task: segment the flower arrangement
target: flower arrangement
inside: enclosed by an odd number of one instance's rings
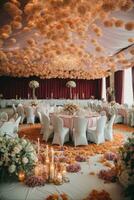
[[[108,87],[106,91],[106,93],[107,97],[110,102],[115,100],[115,95],[114,97],[115,93],[115,92],[113,88],[112,87]]]
[[[99,174],[98,175],[99,178],[105,180],[105,182],[108,182],[106,183],[111,182],[116,182],[117,178],[117,172],[116,168],[111,168],[113,169],[104,170],[100,170]]]
[[[68,81],[66,84],[67,87],[75,88],[76,86],[76,85],[75,81]]]
[[[29,82],[29,86],[32,90],[33,95],[33,99],[36,99],[35,93],[35,89],[39,87],[39,83],[35,80],[33,80]]]
[[[118,157],[116,153],[110,152],[106,152],[104,155],[104,157],[106,160],[113,161],[117,160],[117,156]]]
[[[29,174],[34,167],[36,163],[38,160],[36,153],[36,152],[33,145],[30,141],[23,138],[17,138],[19,137],[13,138],[7,138],[5,135],[0,137],[0,173],[1,179],[4,178],[6,172],[9,175],[19,175],[17,174],[21,171],[23,171],[27,174]]]
[[[25,179],[25,184],[29,187],[43,186],[45,185],[46,180],[44,178],[37,176],[33,176],[35,175],[31,176],[28,176],[26,180]]]
[[[85,156],[81,155],[77,155],[75,158],[76,161],[79,162],[86,162],[87,158]]]
[[[74,173],[79,172],[81,169],[81,167],[79,163],[75,163],[68,165],[66,168],[67,172]]]
[[[90,194],[84,199],[82,200],[112,200],[109,194],[109,193],[104,190],[98,191],[94,189],[95,190],[92,190]]]
[[[74,114],[75,112],[80,110],[79,106],[75,104],[71,103],[64,105],[63,110],[64,111],[65,111],[69,114]]]
[[[60,195],[58,194],[53,194],[48,196],[45,200],[68,200],[69,199],[67,194],[65,193],[61,194]]]
[[[131,199],[129,200],[132,200],[134,196],[134,189],[133,191],[134,185],[134,134],[133,134],[124,145],[124,146],[119,149],[119,159],[118,159],[116,164],[118,172],[117,177],[118,175],[119,182],[124,186],[125,190],[125,195]]]
[[[29,82],[29,87],[32,88],[38,88],[39,87],[39,83],[35,80],[33,80]]]

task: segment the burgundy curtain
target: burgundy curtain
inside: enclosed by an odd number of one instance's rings
[[[115,98],[116,102],[120,103],[121,105],[122,101],[123,93],[123,89],[124,75],[124,71],[118,71],[116,72],[115,73],[114,80],[115,94]]]
[[[18,99],[19,98],[27,99],[29,93],[31,99],[32,95],[32,91],[29,87],[28,85],[30,80],[36,80],[40,83],[40,87],[36,89],[36,95],[38,99],[43,99],[52,98],[52,92],[53,94],[53,98],[70,98],[69,88],[66,87],[66,84],[69,79],[40,79],[36,77],[24,78],[18,78],[10,77],[2,76],[4,77],[0,77],[0,91],[6,99],[16,98],[16,94]],[[83,98],[87,99],[91,97],[91,96],[95,96],[96,99],[100,99],[101,97],[102,80],[101,79],[98,79],[94,80],[74,80],[76,83],[76,88],[72,88],[72,95],[74,99],[76,95],[81,99]]]

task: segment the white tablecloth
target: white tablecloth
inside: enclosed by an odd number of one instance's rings
[[[65,193],[69,196],[70,200],[82,200],[94,189],[101,190],[103,189],[110,193],[112,200],[123,200],[122,191],[122,187],[117,183],[111,183],[105,184],[103,180],[99,179],[97,175],[90,175],[89,172],[94,172],[98,173],[100,169],[104,169],[107,167],[105,167],[100,163],[96,162],[99,158],[100,156],[98,155],[90,158],[89,163],[83,163],[81,164],[82,168],[82,171],[78,173],[68,173],[68,178],[69,176],[70,181],[69,183],[65,183],[62,185],[57,186],[52,184],[46,184],[45,186],[41,187],[30,188],[26,186],[21,183],[6,183],[0,184],[0,200],[43,200],[49,195],[56,193],[60,194]]]
[[[57,115],[61,118],[63,119],[64,125],[66,127],[70,129],[71,131],[73,128],[73,123],[74,117],[78,117],[77,116],[71,115],[55,114]],[[99,119],[99,115],[95,114],[97,115],[93,115],[85,116],[88,120],[88,128],[95,127],[98,119]],[[52,113],[51,112],[50,117],[51,122],[53,122],[53,117],[54,113]]]

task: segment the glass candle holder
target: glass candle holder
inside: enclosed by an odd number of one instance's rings
[[[20,171],[18,174],[18,179],[21,183],[22,182],[25,180],[25,172],[24,171]]]

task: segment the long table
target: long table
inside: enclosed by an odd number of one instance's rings
[[[42,103],[49,103],[51,106],[56,105],[64,105],[66,103],[77,103],[84,106],[87,106],[89,101],[91,100],[86,99],[88,100],[82,99],[36,99],[38,100],[30,99],[0,99],[0,107],[3,108],[7,107],[11,106],[10,107],[14,104],[14,105],[18,105],[20,103],[24,104],[28,104],[32,102],[36,102],[37,104]]]

